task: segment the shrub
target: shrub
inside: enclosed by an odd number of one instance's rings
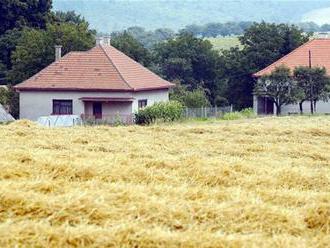
[[[240,113],[246,118],[252,118],[256,116],[256,115],[253,109],[251,108],[246,108],[240,111]]]
[[[153,105],[140,110],[135,115],[135,120],[136,124],[144,125],[148,125],[159,121],[160,122],[171,122],[177,120],[179,120],[182,116],[183,111],[183,107],[182,104],[176,101],[171,101],[167,102],[163,102],[157,103]]]
[[[243,117],[241,113],[239,112],[231,112],[229,113],[225,113],[223,117],[222,118],[222,119],[227,120],[233,120],[242,119]]]
[[[252,118],[256,116],[253,109],[251,108],[248,108],[244,109],[239,112],[233,112],[224,114],[223,118],[221,119],[228,120],[234,120],[248,118]]]
[[[210,106],[210,103],[206,95],[205,91],[201,88],[196,89],[192,90],[188,90],[186,86],[177,83],[176,87],[173,88],[170,93],[170,99],[176,101],[180,102],[183,105],[188,108],[197,108],[206,107]]]

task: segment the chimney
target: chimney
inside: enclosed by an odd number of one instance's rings
[[[99,45],[103,44],[103,37],[96,37],[96,46],[101,46]]]
[[[111,36],[105,36],[103,41],[105,42],[102,44],[110,46],[111,44]]]
[[[62,55],[62,46],[60,45],[55,45],[55,61],[57,61],[61,59]]]

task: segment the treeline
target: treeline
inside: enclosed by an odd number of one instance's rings
[[[81,16],[77,15],[73,12],[52,12],[52,0],[37,1],[31,0],[17,0],[15,1],[1,1],[0,10],[0,84],[6,84],[10,90],[1,89],[0,103],[6,106],[14,117],[18,117],[18,95],[12,88],[15,84],[20,83],[35,74],[54,61],[55,52],[53,47],[58,44],[63,46],[63,54],[77,50],[87,50],[94,46],[96,31],[90,29],[88,24]]]
[[[186,31],[191,33],[197,36],[207,38],[212,37],[225,36],[238,35],[242,35],[247,29],[253,25],[253,22],[228,22],[226,23],[210,23],[203,25],[189,25],[185,27],[182,31]],[[330,24],[319,25],[313,22],[302,22],[295,25],[300,28],[305,32],[330,32]]]
[[[204,38],[231,36],[239,36],[243,34],[249,28],[255,23],[253,22],[243,21],[241,22],[213,23],[209,23],[204,25],[194,25],[196,24],[189,25],[182,29],[177,33],[170,29],[166,28],[162,28],[151,31],[139,26],[135,26],[128,28],[123,31],[117,31],[110,33],[112,34],[99,33],[100,36],[109,35],[115,37],[125,32],[131,35],[141,43],[148,49],[161,42],[173,38],[178,34],[187,32],[192,34],[197,37]],[[330,24],[325,24],[320,26],[313,22],[303,22],[295,25],[303,31],[307,33],[312,32],[330,32]]]
[[[215,37],[222,36],[238,35],[242,35],[246,29],[253,25],[253,22],[228,22],[226,23],[210,23],[203,25],[198,25],[194,24],[186,26],[182,31],[192,33],[193,35],[205,38]]]
[[[165,28],[160,28],[153,31],[148,31],[145,29],[141,27],[135,26],[136,27],[131,27],[127,29],[124,31],[116,31],[111,33],[110,35],[112,38],[116,37],[120,35],[124,32],[128,33],[131,35],[141,43],[147,48],[151,48],[156,44],[169,39],[174,38],[176,34],[173,30]],[[100,33],[99,35],[106,35],[101,33]]]

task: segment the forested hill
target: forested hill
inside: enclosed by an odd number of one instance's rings
[[[306,13],[317,9],[330,7],[330,1],[326,0],[243,0],[53,0],[54,9],[63,11],[74,10],[86,18],[94,28],[101,32],[106,32],[123,29],[132,26],[141,26],[147,29],[153,29],[163,27],[170,28],[176,30],[190,24],[203,24],[211,22],[246,21],[259,21],[264,20],[270,22],[300,22]]]

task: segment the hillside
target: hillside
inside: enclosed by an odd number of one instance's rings
[[[25,121],[20,121],[0,128],[0,234],[0,247],[7,247],[305,247],[328,247],[330,240],[330,142],[330,117],[284,117],[202,124],[186,123],[145,127],[87,127],[47,129]]]
[[[330,7],[329,1],[321,0],[315,0],[311,1],[303,0],[233,0],[227,1],[201,0],[188,0],[184,1],[180,0],[114,0],[53,0],[54,10],[64,10],[62,11],[74,10],[81,14],[100,32],[108,32],[125,28],[132,26],[141,26],[149,30],[162,27],[170,28],[176,30],[190,24],[203,24],[211,22],[246,21],[259,21],[263,20],[271,22],[299,22],[305,14],[316,9]]]

